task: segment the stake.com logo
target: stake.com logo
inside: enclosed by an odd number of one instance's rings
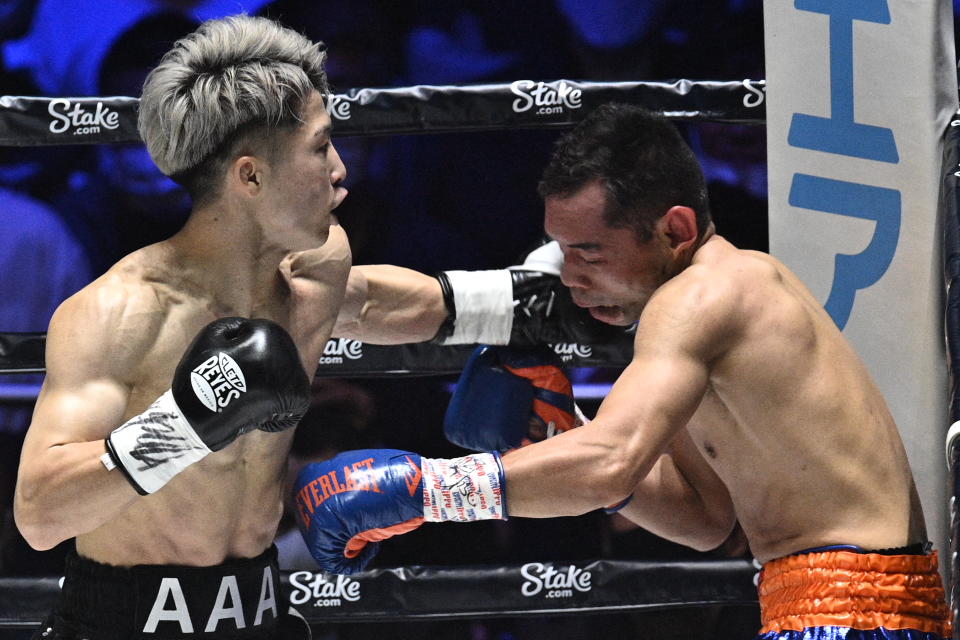
[[[510,88],[511,93],[519,97],[511,103],[512,110],[516,113],[523,113],[537,107],[534,113],[538,115],[549,115],[562,113],[566,109],[579,109],[582,105],[582,90],[572,86],[563,80],[546,83],[527,80],[520,80],[511,83]]]
[[[568,598],[573,596],[575,591],[582,592],[589,592],[592,587],[591,582],[592,576],[590,571],[570,565],[560,572],[554,567],[539,563],[529,563],[522,566],[520,570],[522,576],[526,579],[521,587],[521,594],[526,597],[533,597],[543,592],[543,598]]]
[[[102,102],[97,102],[93,112],[88,111],[84,106],[66,99],[53,99],[48,106],[48,113],[53,118],[50,122],[48,128],[51,133],[60,134],[65,133],[73,128],[72,135],[78,135],[100,133],[102,129],[113,130],[119,128],[119,114],[108,107]]]

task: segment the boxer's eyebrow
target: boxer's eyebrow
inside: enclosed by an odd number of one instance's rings
[[[325,125],[317,130],[314,135],[314,137],[329,137],[332,132],[332,125]]]
[[[584,242],[567,245],[571,248],[583,250],[588,251],[598,251],[602,248],[601,244],[594,242]]]

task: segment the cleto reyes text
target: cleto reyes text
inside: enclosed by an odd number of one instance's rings
[[[209,357],[191,372],[191,384],[198,399],[212,412],[226,407],[234,399],[238,397],[247,390],[245,378],[241,369],[237,362],[226,353],[218,352]]]

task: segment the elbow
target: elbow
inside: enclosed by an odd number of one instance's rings
[[[704,522],[697,532],[697,535],[691,537],[687,544],[696,551],[708,552],[719,548],[729,539],[734,530],[736,522],[736,516],[732,513],[710,513],[708,510],[705,514]]]
[[[63,532],[57,522],[49,515],[51,511],[28,501],[17,494],[14,505],[14,517],[15,523],[21,535],[31,548],[38,551],[47,551],[71,537]]]
[[[17,527],[21,535],[31,548],[37,551],[46,551],[51,549],[61,542],[67,539],[57,533],[53,527],[48,526],[41,522],[17,514],[15,517]]]
[[[629,458],[621,455],[615,451],[613,457],[601,466],[605,471],[600,482],[595,485],[597,491],[596,500],[598,504],[604,507],[620,503],[631,496],[645,473],[639,471]]]
[[[693,537],[686,541],[686,545],[699,552],[710,552],[720,547],[725,541],[728,535],[724,534],[720,535],[711,535],[706,532],[701,532],[701,536]]]

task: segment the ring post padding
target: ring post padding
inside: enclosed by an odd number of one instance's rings
[[[946,135],[943,153],[941,189],[939,206],[943,220],[943,272],[946,295],[944,314],[949,390],[948,420],[951,424],[946,435],[946,451],[951,493],[949,501],[950,577],[949,600],[955,630],[960,622],[958,611],[960,607],[960,563],[957,558],[960,547],[960,520],[957,513],[956,502],[960,494],[960,391],[960,200],[960,191],[957,187],[960,179],[960,111],[951,122]]]
[[[929,462],[942,459],[944,428],[949,424],[944,345],[940,213],[944,134],[959,108],[952,4],[948,2],[903,3],[884,0],[837,2],[764,0],[765,73],[768,82],[767,133],[770,253],[789,267],[822,303],[870,373],[900,431],[926,521],[927,535],[938,549],[948,549],[949,528],[945,508],[949,498],[945,467]],[[942,553],[940,569],[947,583],[948,554]]]

